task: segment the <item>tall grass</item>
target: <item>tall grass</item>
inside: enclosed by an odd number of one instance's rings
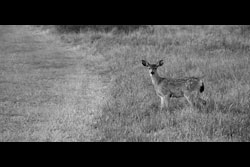
[[[249,26],[154,26],[152,32],[142,29],[126,34],[119,35],[110,33],[99,32],[83,33],[80,36],[85,40],[81,44],[82,49],[94,57],[99,56],[103,57],[102,62],[94,60],[85,64],[88,69],[99,74],[110,81],[111,88],[107,103],[103,108],[103,114],[96,126],[102,131],[101,141],[250,141],[250,134],[250,62],[249,57],[250,47],[250,43],[248,35],[249,30]],[[160,112],[159,107],[160,100],[156,95],[147,70],[141,64],[141,59],[145,59],[153,63],[163,58],[165,65],[159,69],[160,76],[171,77],[198,76],[205,75],[205,91],[202,97],[208,101],[207,107],[202,107],[195,109],[190,108],[185,101],[173,99],[168,111]]]
[[[139,29],[141,27],[147,27],[144,25],[55,25],[55,27],[59,32],[66,33],[77,33],[89,30],[90,31],[100,31],[105,32],[112,31],[114,29],[121,32],[128,32],[126,33]]]

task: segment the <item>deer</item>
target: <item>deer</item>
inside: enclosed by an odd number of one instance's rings
[[[164,63],[162,59],[156,64],[151,64],[145,60],[142,60],[142,65],[148,68],[149,72],[152,82],[153,85],[157,95],[160,97],[161,101],[161,105],[160,107],[162,111],[164,108],[168,109],[169,102],[171,98],[184,98],[187,100],[191,107],[194,107],[196,101],[202,102],[203,105],[206,105],[206,101],[201,98],[200,99],[200,94],[204,92],[205,88],[204,81],[201,79],[205,76],[201,77],[194,77],[174,78],[164,78],[159,75],[157,71],[159,67],[163,66]]]

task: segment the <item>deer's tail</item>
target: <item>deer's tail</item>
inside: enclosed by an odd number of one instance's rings
[[[205,86],[203,81],[201,79],[200,82],[200,90],[199,88],[200,93],[203,93],[205,89]]]

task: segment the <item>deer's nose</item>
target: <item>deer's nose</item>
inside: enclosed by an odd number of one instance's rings
[[[154,75],[154,73],[155,72],[151,71],[151,74]]]

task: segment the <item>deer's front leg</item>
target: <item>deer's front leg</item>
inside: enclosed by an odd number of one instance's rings
[[[161,112],[163,110],[164,106],[164,97],[161,97],[160,95],[161,103]]]

